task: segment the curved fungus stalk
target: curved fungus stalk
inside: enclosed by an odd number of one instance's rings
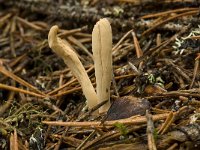
[[[63,59],[65,63],[69,68],[72,72],[75,77],[76,77],[82,88],[83,93],[85,96],[87,100],[87,104],[89,108],[90,109],[97,105],[98,103],[98,98],[94,88],[83,66],[75,52],[67,45],[66,44],[64,40],[60,39],[57,35],[58,29],[59,29],[58,26],[52,26],[50,30],[48,35],[48,39],[49,47],[59,56]]]
[[[110,106],[110,89],[112,77],[112,32],[110,24],[108,20],[104,18],[97,22],[95,26],[94,27],[92,34],[92,47],[94,62],[95,70],[96,82],[97,86],[96,89],[98,98],[100,103],[106,100],[108,100],[108,102],[106,104],[99,108],[99,111],[100,113],[107,112]]]

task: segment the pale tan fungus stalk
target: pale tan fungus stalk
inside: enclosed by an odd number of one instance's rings
[[[110,24],[108,20],[104,18],[97,22],[95,26],[94,27],[92,34],[92,47],[94,62],[95,70],[96,82],[97,86],[96,89],[98,98],[100,103],[106,100],[108,100],[108,102],[99,109],[100,114],[101,113],[105,112],[109,109],[110,105],[110,89],[112,77],[112,32]]]
[[[90,109],[97,105],[98,103],[98,98],[96,94],[95,90],[84,68],[78,57],[74,51],[67,45],[65,44],[64,40],[61,39],[57,36],[58,28],[59,30],[58,26],[54,26],[50,29],[48,37],[49,47],[59,56],[63,59],[65,63],[69,68],[77,79],[81,86],[84,94],[87,100],[87,104],[89,108]]]

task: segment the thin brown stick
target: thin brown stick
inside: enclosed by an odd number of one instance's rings
[[[90,128],[92,127],[101,128],[105,126],[112,126],[116,124],[116,123],[120,123],[128,125],[132,124],[130,125],[144,124],[148,121],[147,120],[145,116],[140,116],[142,117],[132,118],[124,119],[112,121],[105,121],[103,125],[99,125],[102,123],[100,122],[67,122],[51,121],[42,121],[42,123],[55,126],[63,126],[80,127]],[[165,114],[163,114],[153,115],[152,118],[154,121],[166,119],[169,114],[167,113]]]

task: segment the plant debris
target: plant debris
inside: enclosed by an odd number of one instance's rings
[[[1,100],[0,113],[0,149],[22,150],[31,149],[37,150],[48,149],[91,150],[96,149],[103,150],[120,149],[181,150],[200,149],[200,77],[199,72],[200,44],[200,17],[199,0],[164,0],[158,2],[154,0],[72,0],[65,1],[23,0],[16,1],[12,0],[0,0],[0,96]],[[101,48],[105,46],[101,41],[109,43],[110,55],[108,63],[112,62],[112,69],[105,68],[109,73],[106,83],[100,81],[101,85],[110,86],[110,90],[106,89],[98,89],[107,92],[106,96],[88,108],[86,102],[91,95],[89,91],[85,97],[82,92],[83,88],[87,91],[88,84],[83,85],[81,78],[75,78],[81,74],[73,71],[79,66],[73,64],[69,67],[50,49],[48,42],[48,34],[51,28],[56,25],[60,28],[56,37],[73,52],[82,64],[82,68],[87,76],[90,86],[95,88],[92,95],[98,94],[96,89],[100,76],[95,76],[96,71],[101,72],[100,68],[95,68],[93,52],[95,46],[99,46],[97,51],[102,52]],[[99,27],[96,34],[92,36],[92,30],[97,22],[102,18],[106,18],[106,22],[111,25],[112,31],[108,29],[109,41],[106,41],[106,34],[99,34]],[[111,104],[109,110],[99,111],[109,100]],[[95,45],[94,38],[97,34],[98,38],[100,45]],[[102,62],[105,58],[100,58],[96,63]],[[97,58],[102,56],[96,55]]]

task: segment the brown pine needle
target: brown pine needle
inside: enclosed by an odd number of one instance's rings
[[[57,92],[63,89],[74,82],[78,80],[76,78],[66,83],[52,91],[46,94],[48,95],[52,95]]]
[[[0,106],[0,116],[4,116],[3,115],[11,106],[14,99],[15,93],[14,91],[10,91],[8,97],[6,101],[3,105]],[[14,87],[15,85],[15,81],[12,81],[11,85],[12,84]]]
[[[39,26],[35,25],[35,24],[28,21],[20,17],[16,17],[17,20],[23,24],[36,30],[45,30]]]
[[[48,95],[52,95],[57,92],[63,89],[74,82],[78,80],[76,78],[66,83],[52,91],[46,94]],[[95,68],[93,66],[91,67],[86,71],[87,73],[93,70]],[[54,96],[55,96],[55,95],[54,94]]]
[[[96,127],[101,128],[107,126],[113,126],[117,123],[121,123],[127,125],[133,125],[144,124],[148,121],[147,120],[145,116],[140,116],[142,117],[130,118],[124,119],[112,121],[105,121],[103,125],[101,125],[102,123],[98,121],[96,122],[89,122],[91,121],[85,122],[68,122],[52,121],[42,121],[42,123],[55,126],[61,126],[82,127],[87,128]],[[152,117],[153,121],[162,120],[167,118],[169,114],[167,113],[163,114],[153,115]]]
[[[167,118],[158,132],[158,133],[163,135],[167,130],[171,124],[174,120],[174,113],[172,112],[170,112]]]
[[[76,33],[79,33],[84,30],[87,29],[87,26],[83,26],[83,27],[69,30],[64,30],[60,29],[61,33],[58,34],[58,36],[62,38],[65,37],[72,35]]]
[[[151,14],[146,15],[141,17],[143,19],[151,18],[158,17],[166,15],[169,15],[171,13],[178,13],[188,11],[196,10],[199,8],[190,8],[186,7],[188,8],[183,8],[172,10],[162,12]]]
[[[70,84],[76,81],[75,79],[61,86],[60,87],[53,91],[48,93],[47,95],[51,95],[53,97],[57,97],[73,93],[74,92],[81,91],[81,87],[78,87],[71,89],[60,92],[58,92],[58,93],[53,95],[53,92],[54,94],[56,90],[56,92],[61,90]],[[119,80],[120,79],[132,77],[137,76],[134,74],[127,74],[129,75],[124,75],[115,77],[115,80]],[[94,82],[93,85],[95,85]]]
[[[149,150],[157,150],[155,141],[154,134],[155,129],[154,128],[154,124],[152,119],[152,115],[147,111],[146,110],[147,125],[146,134],[147,132],[148,146]]]
[[[12,67],[17,64],[17,63],[23,59],[28,55],[26,53],[22,55],[17,57],[9,63],[9,66]]]
[[[199,56],[200,56],[198,52],[198,55],[195,59],[195,61],[193,73],[193,77],[191,83],[189,87],[191,89],[193,87],[196,77],[198,73],[199,67]]]
[[[140,47],[139,43],[134,31],[132,33],[134,45],[136,51],[136,55],[138,59],[139,58],[143,56],[143,52],[141,48]],[[138,68],[141,69],[143,65],[143,61],[141,62],[140,63]]]
[[[142,5],[155,1],[153,0],[154,1],[150,0],[115,0],[113,1],[120,2],[124,2],[131,3],[133,5]],[[190,2],[191,3],[195,1],[193,0],[162,0],[160,1],[156,1],[156,3],[174,3],[183,2],[181,3],[186,2]]]
[[[194,39],[199,40],[200,38],[200,36],[193,36],[191,37],[190,38],[190,39]]]
[[[133,40],[136,51],[137,58],[141,58],[139,57],[143,56],[143,52],[140,47],[139,43],[135,34],[135,32],[132,32]]]
[[[13,140],[14,144],[14,149],[12,150],[18,150],[18,141],[17,132],[15,128],[14,130],[14,142]]]
[[[18,142],[17,133],[16,129],[14,129],[14,133],[15,134],[11,133],[10,138],[10,150],[18,150]]]
[[[93,56],[85,46],[78,40],[72,36],[70,36],[69,35],[68,40],[79,47],[89,56],[91,56],[89,57],[93,59]]]
[[[76,87],[78,88],[74,88],[69,90],[58,92],[59,93],[51,96],[53,97],[57,97],[69,94],[77,91],[81,91],[82,88],[80,87]]]
[[[3,67],[0,67],[0,72],[6,76],[10,77],[10,78],[19,83],[29,88],[38,93],[42,95],[45,95],[35,87],[30,84],[22,79],[11,72],[7,70]]]
[[[6,90],[18,92],[30,95],[42,98],[45,98],[47,96],[42,95],[29,91],[21,89],[16,87],[10,86],[3,84],[0,83],[0,89],[6,89]]]
[[[118,44],[114,44],[116,45],[112,48],[112,51],[115,51],[120,44],[124,41],[133,30],[131,30],[127,32],[117,43]]]
[[[9,19],[12,15],[13,14],[9,13],[8,14],[0,18],[0,27],[1,27],[5,24],[7,19]]]
[[[142,36],[149,34],[149,33],[158,27],[168,22],[183,16],[194,15],[198,13],[200,11],[198,10],[192,10],[194,11],[190,11],[176,15],[168,18],[160,22],[159,22],[153,26],[142,33]]]
[[[11,133],[10,138],[10,149],[12,150],[16,149],[14,147],[14,137],[13,133]]]

